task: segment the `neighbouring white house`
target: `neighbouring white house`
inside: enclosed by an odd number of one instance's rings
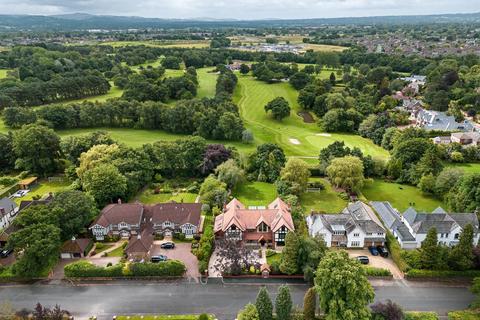
[[[378,218],[370,207],[361,201],[351,203],[343,210],[341,214],[321,214],[313,213],[306,218],[309,233],[312,237],[321,236],[329,247],[335,247],[360,248],[372,246],[384,245],[386,240],[386,231]]]
[[[450,246],[458,244],[460,235],[466,225],[471,224],[474,231],[474,235],[473,244],[478,243],[480,235],[479,230],[479,221],[475,213],[447,213],[444,209],[440,207],[436,209],[431,213],[420,213],[410,206],[402,215],[387,202],[371,202],[372,205],[379,215],[387,228],[392,232],[404,249],[409,249],[420,248],[428,233],[431,228],[435,228],[437,232],[437,236],[439,244]]]
[[[8,228],[15,217],[18,211],[18,208],[15,202],[8,198],[4,198],[0,199],[0,229],[4,229]]]

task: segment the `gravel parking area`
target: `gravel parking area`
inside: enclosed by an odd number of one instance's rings
[[[193,280],[198,283],[200,277],[200,273],[198,269],[198,261],[196,257],[191,252],[191,243],[175,243],[175,249],[162,249],[160,246],[160,242],[155,241],[152,250],[152,255],[164,255],[168,257],[168,259],[181,261],[185,264],[187,269],[186,276],[189,280]]]
[[[366,249],[362,250],[347,250],[351,257],[363,256],[367,256],[370,261],[368,266],[379,268],[388,269],[392,274],[394,279],[403,279],[404,275],[396,265],[391,258],[392,257],[384,258],[379,255],[377,256],[370,255],[372,254]]]

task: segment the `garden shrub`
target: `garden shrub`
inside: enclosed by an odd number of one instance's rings
[[[198,248],[197,248],[192,251],[196,256],[199,261],[199,270],[201,274],[208,269],[208,265],[209,261],[214,249],[214,238],[213,227],[211,224],[206,226],[203,234],[200,239]]]
[[[402,272],[406,272],[407,271],[409,267],[405,260],[403,259],[402,254],[402,250],[399,243],[398,242],[390,231],[387,231],[386,236],[386,244],[389,251],[393,260],[397,266]]]
[[[412,269],[407,272],[408,279],[409,278],[466,278],[474,278],[480,276],[480,270],[452,271],[454,270],[430,270],[416,269]]]
[[[186,270],[186,268],[183,262],[176,260],[169,260],[169,261],[158,263],[133,263],[129,265],[129,272],[131,276],[138,277],[160,277],[176,277],[183,276]]]
[[[267,249],[266,253],[266,257],[270,257],[275,255],[276,253],[276,251],[269,249]]]
[[[405,315],[405,320],[438,320],[438,315],[434,312],[406,312]]]
[[[364,266],[365,272],[366,270],[366,275],[372,277],[385,277],[392,276],[392,274],[388,269],[378,268],[374,267]]]
[[[448,319],[451,320],[476,320],[480,319],[480,310],[463,310],[461,311],[457,311],[449,312],[448,315]]]
[[[123,264],[117,264],[113,266],[109,267],[101,267],[97,266],[87,261],[79,261],[66,265],[64,268],[65,276],[68,277],[78,278],[85,277],[122,277],[123,275],[122,268],[123,270]]]

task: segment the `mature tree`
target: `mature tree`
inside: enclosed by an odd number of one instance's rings
[[[297,258],[298,260],[298,248],[299,242],[298,237],[295,232],[288,232],[285,239],[285,247],[282,252],[280,267],[281,272],[289,275],[294,274],[298,271]]]
[[[290,190],[294,195],[299,195],[305,191],[307,187],[309,179],[311,175],[308,165],[302,160],[297,158],[290,158],[287,162],[284,168],[282,169],[280,179],[290,184]]]
[[[300,90],[304,88],[312,79],[310,75],[304,72],[297,72],[290,77],[289,81],[292,86],[297,90]]]
[[[244,75],[248,74],[250,72],[250,68],[249,66],[245,64],[241,64],[240,67],[240,73]]]
[[[223,274],[238,275],[242,273],[242,268],[246,267],[247,269],[251,266],[254,259],[255,254],[251,249],[247,247],[241,242],[234,240],[218,240],[215,247],[216,250],[217,258],[213,267],[219,272]]]
[[[316,296],[316,291],[314,287],[310,287],[307,291],[304,297],[304,301],[303,312],[304,320],[315,320],[316,306],[317,297]]]
[[[286,117],[290,116],[290,107],[288,102],[285,98],[281,97],[278,97],[268,103],[264,108],[267,113],[271,110],[273,117],[277,120],[281,120]]]
[[[315,275],[316,270],[318,265],[325,255],[328,250],[325,242],[323,238],[319,236],[313,237],[303,235],[299,237],[297,261],[297,265],[304,275],[304,279],[309,282],[313,283]]]
[[[18,252],[22,252],[22,256],[14,265],[13,270],[16,275],[23,277],[35,277],[40,275],[49,266],[52,261],[52,258],[59,254],[60,240],[60,229],[55,225],[44,223],[37,223],[35,224],[29,225],[12,234],[9,240],[8,245],[14,248]]]
[[[443,168],[443,164],[441,160],[440,154],[436,146],[430,146],[425,152],[414,169],[419,177],[426,175],[431,174],[435,176],[441,172]]]
[[[230,112],[225,112],[218,118],[218,128],[223,134],[222,139],[229,140],[240,140],[242,137],[242,133],[244,130],[244,126],[241,118],[236,113]]]
[[[347,157],[333,159],[331,163],[327,168],[327,174],[329,178],[336,187],[340,187],[349,190],[355,191],[361,189],[364,183],[364,177],[363,172],[364,170],[362,161],[357,157],[349,156],[345,156]]]
[[[424,241],[422,242],[420,252],[420,260],[422,267],[426,269],[433,270],[438,269],[442,262],[440,261],[441,257],[440,248],[438,243],[437,232],[436,227],[430,228]]]
[[[365,270],[358,261],[351,259],[346,251],[329,251],[318,267],[316,279],[316,289],[319,296],[320,304],[320,308],[326,315],[326,320],[335,320],[339,319],[350,320],[366,320],[370,319],[370,311],[367,305],[372,302],[374,298],[374,291],[367,279]]]
[[[87,171],[96,167],[101,164],[105,164],[110,163],[114,156],[119,152],[120,148],[117,144],[112,144],[108,145],[102,144],[100,145],[95,145],[86,152],[81,154],[79,161],[79,165],[76,171],[79,178],[82,179],[84,175]]]
[[[419,182],[418,186],[421,191],[425,193],[433,194],[435,190],[435,177],[431,173],[421,177]]]
[[[217,166],[226,161],[230,158],[232,154],[231,150],[227,149],[224,145],[220,144],[211,144],[206,147],[203,161],[201,170],[203,174],[207,174],[213,172]]]
[[[398,144],[395,144],[392,155],[392,159],[397,159],[401,161],[403,168],[408,168],[412,165],[417,163],[422,157],[426,151],[428,149],[432,146],[432,142],[427,139],[423,138],[414,138],[405,140],[402,134],[402,138]]]
[[[473,251],[473,238],[474,240],[473,228],[471,224],[467,224],[460,235],[458,244],[451,249],[449,256],[449,266],[455,270],[462,270],[460,271],[471,269],[473,266],[473,258],[474,260]]]
[[[64,191],[55,195],[55,197],[51,205],[52,208],[56,208],[60,210],[59,225],[61,232],[61,238],[65,241],[78,234],[94,219],[98,212],[95,201],[91,196],[79,191]]]
[[[272,320],[273,305],[267,289],[265,286],[262,286],[258,292],[255,304],[258,312],[259,318],[259,320]]]
[[[90,169],[83,174],[82,183],[83,188],[96,200],[98,206],[102,206],[125,196],[127,189],[127,180],[113,164],[101,164],[91,169]]]
[[[252,131],[248,129],[247,129],[242,132],[242,142],[247,143],[252,143],[254,141],[254,137]]]
[[[448,193],[457,183],[464,175],[464,171],[462,169],[454,168],[444,168],[437,177],[435,183],[435,194],[440,197],[445,197]]]
[[[233,189],[236,185],[244,179],[245,173],[237,164],[234,159],[230,159],[225,162],[221,164],[216,168],[215,173],[217,175],[217,179],[222,182],[226,184],[229,189]]]
[[[248,161],[247,172],[253,176],[253,178],[259,181],[269,182],[273,182],[278,179],[281,170],[285,164],[286,158],[282,149],[276,144],[267,143],[265,144],[259,145],[254,153],[250,154]]]
[[[13,135],[10,133],[6,134],[0,134],[0,150],[2,150],[2,152],[0,152],[0,172],[4,170],[6,171],[11,170],[14,168],[15,162],[15,155],[13,149]]]
[[[283,285],[279,287],[277,296],[275,302],[276,319],[281,320],[290,320],[291,318],[292,309],[293,305],[290,293],[290,289],[287,285]]]
[[[332,73],[331,73],[329,78],[332,85],[335,85],[336,83],[336,77],[333,71]]]
[[[472,212],[480,208],[480,173],[474,173],[463,176],[458,182],[455,187],[451,189],[447,196],[447,202],[451,209],[458,212]]]
[[[98,145],[111,145],[116,142],[110,137],[109,133],[101,131],[96,131],[86,135],[78,136],[69,136],[62,139],[61,144],[61,148],[68,160],[77,165],[81,154],[90,150],[93,146]]]
[[[15,131],[13,139],[13,149],[17,159],[15,165],[18,169],[27,170],[43,175],[55,172],[58,166],[57,163],[60,157],[60,137],[52,130],[43,126],[33,124],[31,125],[23,126],[21,130]]]
[[[237,320],[259,320],[259,314],[254,304],[248,303],[243,310],[241,310],[237,316]]]
[[[225,203],[227,199],[227,186],[225,183],[218,180],[216,178],[214,175],[211,175],[205,179],[201,186],[199,193],[202,203],[208,204],[211,208],[216,207],[222,208]]]
[[[328,132],[351,132],[356,131],[363,117],[359,112],[354,109],[350,109],[346,110],[338,108],[336,108],[328,111],[323,117],[321,123],[323,129]]]
[[[374,320],[404,320],[404,313],[402,309],[399,305],[395,303],[390,300],[387,300],[386,303],[378,302],[371,306],[373,317]]]

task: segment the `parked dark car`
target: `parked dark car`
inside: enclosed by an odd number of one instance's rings
[[[12,252],[13,254],[13,249],[0,249],[1,250],[0,253],[0,258],[4,258],[8,257]]]
[[[150,260],[151,260],[152,264],[153,263],[163,262],[168,260],[167,256],[163,255],[159,255],[155,256],[152,256]]]
[[[375,246],[372,246],[368,247],[368,248],[370,252],[373,256],[378,256],[379,254],[379,253],[376,247]]]
[[[377,246],[377,250],[380,255],[381,256],[385,258],[387,258],[389,254],[387,248],[386,248],[383,246]]]
[[[357,256],[356,258],[360,263],[365,265],[368,264],[369,264],[369,258],[366,256]]]
[[[172,242],[166,242],[162,244],[161,243],[161,248],[164,249],[173,249],[175,248],[175,244]]]

